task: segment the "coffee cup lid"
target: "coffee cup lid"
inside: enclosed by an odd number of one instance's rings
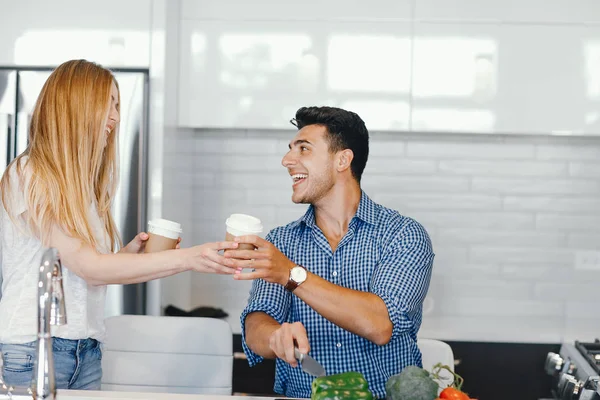
[[[236,231],[245,232],[251,234],[257,234],[262,232],[263,228],[261,220],[255,217],[249,215],[243,214],[231,214],[229,218],[227,218],[226,223],[227,227],[232,229]]]
[[[164,230],[168,230],[178,234],[182,232],[181,224],[176,222],[164,219],[156,219],[149,221],[148,224],[150,228],[159,228]]]

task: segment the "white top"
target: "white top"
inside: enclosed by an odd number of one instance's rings
[[[0,244],[1,248],[2,296],[0,300],[0,343],[22,344],[34,341],[37,337],[37,285],[42,255],[46,249],[38,239],[28,234],[24,222],[21,230],[12,222],[3,205],[0,209]],[[62,267],[64,294],[67,318],[67,324],[62,326],[51,326],[52,336],[68,339],[81,339],[92,338],[100,341],[104,340],[104,317],[106,286],[91,286],[71,271],[64,263]],[[12,211],[20,217],[27,211],[23,190],[19,190],[19,179],[14,166],[10,169],[11,186],[10,195]],[[95,236],[100,244],[98,250],[101,254],[110,252],[108,236],[104,230],[94,204],[90,208],[90,218]],[[29,183],[30,171],[25,168],[25,185]]]

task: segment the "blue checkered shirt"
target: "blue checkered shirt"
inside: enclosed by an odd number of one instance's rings
[[[421,365],[421,354],[417,346],[417,335],[422,319],[422,304],[429,286],[434,255],[428,234],[420,224],[374,202],[363,191],[356,215],[351,221],[347,232],[333,253],[326,238],[315,222],[314,207],[310,206],[302,218],[285,226],[273,229],[266,238],[292,261],[307,268],[311,272],[339,286],[376,294],[383,299],[393,325],[392,338],[388,344],[380,346],[335,325],[317,313],[299,298],[285,290],[283,286],[266,282],[260,279],[254,281],[247,306],[241,316],[243,347],[251,367],[262,361],[262,357],[251,351],[245,342],[245,319],[249,313],[260,311],[269,315],[279,323],[300,321],[306,329],[311,349],[309,354],[323,365],[328,375],[357,370],[364,374],[375,397],[385,399],[385,383],[390,376],[397,374],[407,365]],[[277,358],[274,390],[289,397],[310,398],[313,377]]]

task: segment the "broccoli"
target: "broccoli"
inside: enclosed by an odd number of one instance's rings
[[[427,371],[421,368],[414,366],[408,366],[403,369],[401,373],[390,377],[386,383],[386,400],[435,400],[437,397],[439,385],[432,379]]]

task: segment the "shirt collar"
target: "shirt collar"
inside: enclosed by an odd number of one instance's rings
[[[377,221],[377,216],[376,205],[367,195],[364,191],[361,191],[361,199],[356,213],[354,217],[359,219],[369,224],[375,225]],[[314,206],[310,205],[305,214],[299,219],[295,221],[294,226],[304,223],[307,227],[312,228],[316,225],[315,218],[315,213]]]
[[[364,191],[361,191],[361,199],[355,217],[369,224],[374,225],[377,223],[377,204],[370,199]]]

